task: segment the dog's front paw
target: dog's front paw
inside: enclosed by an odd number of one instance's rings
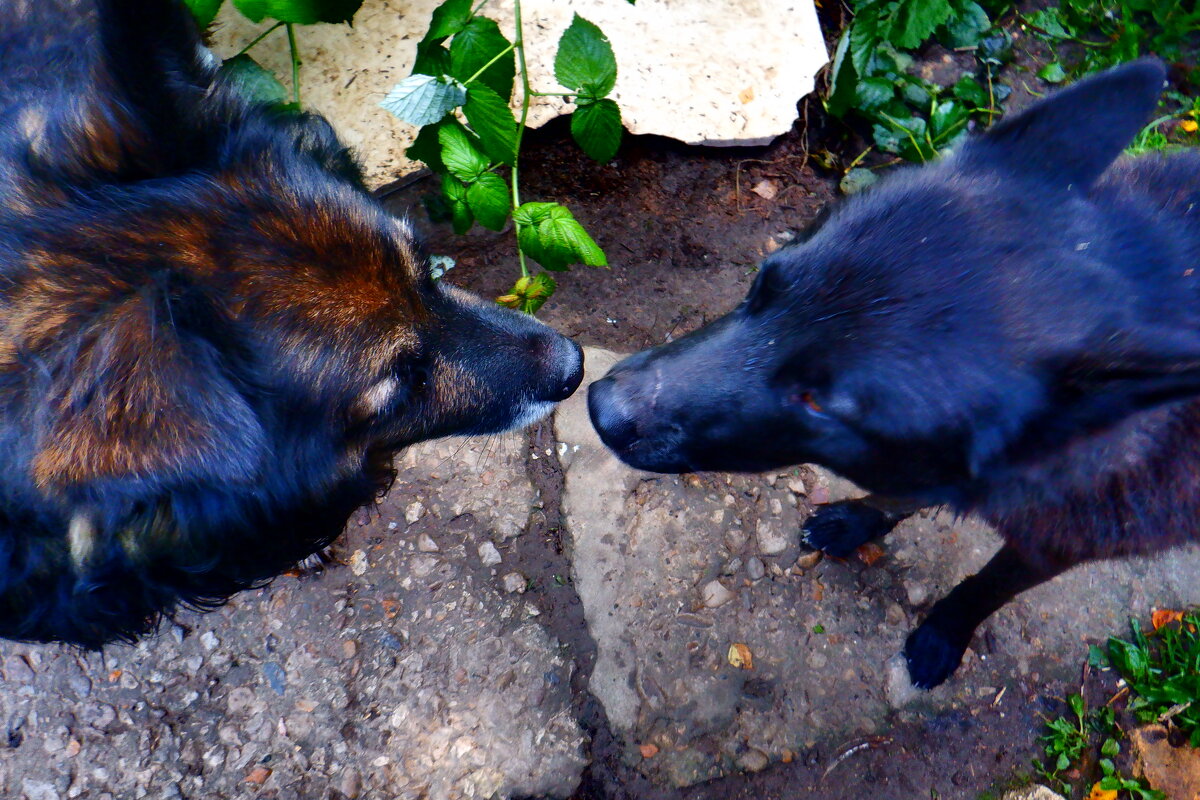
[[[907,639],[904,652],[911,682],[919,689],[929,690],[941,685],[956,671],[969,644],[972,632],[963,633],[942,628],[935,621],[925,620]]]
[[[821,505],[804,524],[802,531],[803,541],[811,547],[837,558],[848,558],[860,545],[889,533],[893,525],[885,513],[854,500]]]

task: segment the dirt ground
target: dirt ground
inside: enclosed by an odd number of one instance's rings
[[[556,200],[570,207],[609,255],[610,269],[581,268],[555,275],[560,289],[538,316],[583,344],[629,352],[670,340],[713,320],[740,302],[763,255],[787,241],[838,196],[836,173],[821,169],[807,152],[837,144],[805,106],[794,131],[765,148],[714,149],[685,147],[656,137],[629,138],[612,164],[597,165],[584,158],[570,142],[566,124],[554,124],[530,136],[521,180],[523,198]],[[569,583],[561,585],[552,578],[570,571],[561,540],[561,522],[552,511],[514,544],[515,565],[534,580],[532,593],[551,635],[568,644],[578,666],[573,679],[581,721],[592,737],[590,766],[579,794],[580,800],[788,799],[802,794],[815,800],[869,796],[972,798],[1029,770],[1047,697],[1063,687],[1021,683],[997,707],[976,715],[956,711],[918,723],[894,721],[880,736],[849,740],[832,752],[807,751],[788,764],[679,791],[657,787],[622,762],[619,745],[608,731],[601,707],[585,690],[595,656],[578,598]],[[434,181],[417,180],[388,192],[389,205],[408,212],[434,254],[452,254],[458,264],[448,276],[453,283],[491,297],[504,292],[518,273],[512,232],[475,231],[465,238],[430,224],[420,204],[421,195],[435,190]],[[526,462],[548,509],[558,509],[563,479],[549,459]],[[540,452],[554,439],[545,426],[531,436],[530,453]],[[768,200],[752,190],[763,182],[773,198]]]

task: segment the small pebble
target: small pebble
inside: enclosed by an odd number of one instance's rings
[[[517,572],[510,572],[503,576],[502,581],[503,586],[506,592],[511,593],[524,593],[527,586],[527,580],[523,575]]]
[[[713,580],[706,584],[702,590],[702,596],[705,607],[715,608],[725,604],[734,598],[735,594],[729,590],[717,580]]]
[[[263,665],[263,673],[271,689],[277,694],[281,696],[285,694],[286,688],[286,673],[282,667],[276,662],[268,662]]]
[[[807,491],[805,485],[801,479],[797,477],[793,477],[788,479],[786,486],[792,493],[798,496],[803,496],[807,494]]]
[[[765,576],[765,564],[759,557],[751,557],[746,563],[746,571],[749,578],[756,581]]]
[[[743,562],[740,557],[736,556],[726,563],[722,570],[722,574],[728,576],[734,575],[742,568]]]
[[[201,635],[199,640],[204,649],[211,651],[216,649],[220,643],[218,638],[210,629]]]
[[[344,640],[342,643],[342,650],[344,658],[349,659],[354,657],[357,652],[357,643],[353,640]]]
[[[359,796],[360,790],[360,778],[358,772],[353,769],[346,769],[339,782],[339,791],[349,800],[354,800]]]
[[[439,552],[440,548],[430,535],[426,534],[422,534],[418,537],[417,544],[417,549],[421,552],[431,553],[434,552]]]
[[[737,762],[739,767],[744,770],[750,772],[758,772],[766,768],[769,763],[768,757],[763,753],[756,749],[750,749],[739,757]]]
[[[408,524],[412,524],[418,521],[425,512],[425,506],[419,501],[415,501],[406,507],[405,514],[405,519]]]
[[[478,553],[484,567],[491,567],[501,563],[502,559],[501,555],[498,550],[492,542],[488,541],[479,546]]]
[[[354,551],[349,560],[349,565],[353,574],[357,576],[362,576],[367,572],[369,565],[368,559],[366,553],[360,549]]]
[[[797,559],[795,563],[795,567],[804,570],[810,569],[818,564],[823,558],[823,552],[814,550],[808,552],[802,553]]]

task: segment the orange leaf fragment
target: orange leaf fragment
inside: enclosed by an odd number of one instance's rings
[[[108,676],[108,680],[110,683],[114,683],[118,681],[123,674],[123,670],[119,669],[113,669]]]
[[[1087,800],[1117,800],[1118,794],[1118,790],[1110,790],[1102,789],[1100,783],[1098,782],[1093,785],[1089,794]]]
[[[733,643],[730,647],[727,656],[728,661],[733,667],[749,670],[753,670],[753,656],[748,646],[742,643]]]
[[[649,759],[658,754],[659,748],[655,745],[651,743],[639,745],[640,753],[644,759]]]
[[[1181,621],[1183,617],[1183,611],[1179,610],[1160,609],[1156,609],[1152,612],[1151,619],[1153,629],[1157,630],[1163,626],[1173,622]]]
[[[261,785],[272,775],[272,770],[262,765],[258,765],[245,777],[244,782],[256,785]]]
[[[857,548],[856,552],[860,560],[864,562],[867,566],[872,566],[884,556],[885,552],[881,546],[873,542],[868,542]]]

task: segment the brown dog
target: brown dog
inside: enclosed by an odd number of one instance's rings
[[[392,454],[411,443],[437,436],[498,431],[535,420],[575,390],[582,376],[578,347],[527,316],[507,311],[432,280],[409,229],[366,193],[354,163],[323,119],[249,104],[219,78],[184,6],[173,0],[19,0],[0,4],[0,400],[0,636],[34,640],[62,640],[92,647],[145,634],[178,603],[211,608],[242,588],[262,582],[336,538],[350,513],[389,486]]]

